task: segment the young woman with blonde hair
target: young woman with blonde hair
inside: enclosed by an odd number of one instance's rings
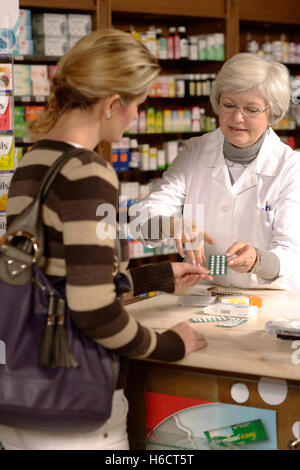
[[[101,140],[111,142],[120,140],[124,131],[131,121],[136,118],[138,107],[146,98],[149,87],[160,71],[156,60],[144,45],[129,34],[114,30],[95,32],[83,38],[59,61],[53,82],[47,110],[32,124],[31,130],[38,139],[34,146],[22,159],[11,184],[7,205],[8,225],[32,200],[43,176],[50,165],[67,149],[82,148],[82,153],[68,161],[56,178],[43,204],[43,216],[46,239],[43,268],[48,276],[66,276],[66,295],[73,321],[81,332],[121,356],[121,368],[117,386],[114,396],[111,417],[102,427],[92,433],[62,434],[58,428],[55,434],[27,431],[0,425],[0,440],[6,449],[129,449],[126,429],[127,401],[123,392],[126,381],[126,357],[146,357],[167,361],[177,361],[192,351],[206,347],[203,335],[184,322],[160,334],[139,324],[125,309],[117,297],[113,278],[114,262],[114,239],[100,239],[97,235],[97,229],[105,220],[97,215],[99,204],[109,204],[116,209],[118,197],[118,178],[111,165],[93,150]],[[180,263],[164,262],[130,270],[128,274],[135,295],[152,290],[162,290],[176,293],[204,279],[211,279],[209,271],[201,267]],[[128,251],[127,240],[121,240],[122,255],[121,260],[123,270],[128,262]]]

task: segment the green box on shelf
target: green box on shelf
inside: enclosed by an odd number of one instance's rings
[[[14,119],[15,125],[20,123],[20,124],[24,122],[25,120],[25,106],[14,106]]]

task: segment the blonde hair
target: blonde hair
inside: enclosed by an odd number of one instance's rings
[[[160,69],[156,58],[151,54],[146,46],[132,35],[115,29],[108,30],[98,30],[84,37],[76,43],[70,51],[58,61],[55,75],[52,81],[48,104],[45,111],[31,124],[30,129],[33,136],[38,137],[49,131],[54,125],[63,112],[73,109],[89,109],[99,100],[117,93],[125,105],[133,99],[146,93],[150,85],[159,73]]]
[[[288,69],[282,64],[272,60],[265,59],[250,53],[239,53],[234,56],[225,63],[218,74],[212,88],[210,99],[214,112],[218,115],[218,109],[221,93],[226,91],[236,93],[247,91],[253,88],[265,101],[267,106],[270,107],[270,115],[271,125],[282,119],[289,107],[290,101],[290,81]]]

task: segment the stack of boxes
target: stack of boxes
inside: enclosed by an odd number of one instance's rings
[[[19,20],[20,24],[19,29],[19,34],[17,37],[16,45],[13,51],[15,55],[34,55],[34,46],[32,34],[32,19],[30,10],[20,9],[19,14]]]
[[[56,56],[62,56],[82,37],[90,33],[92,29],[92,22],[91,15],[85,14],[65,14],[43,13],[31,13],[31,11],[26,9],[19,9],[19,22],[20,20],[19,35],[13,53],[17,55]]]
[[[14,67],[14,93],[16,97],[33,96],[49,96],[50,90],[50,82],[48,74],[48,69],[47,65],[39,65],[19,64],[15,64]]]
[[[12,125],[12,102],[13,98],[12,91],[12,71],[11,64],[1,64],[0,71],[0,244],[6,228],[6,203],[11,179],[13,174],[14,166],[14,141]]]
[[[14,67],[14,93],[18,100],[19,96],[23,103],[28,97],[28,101],[31,101],[33,96],[37,101],[45,101],[45,96],[48,96],[50,91],[50,81],[48,77],[48,67],[43,65],[16,64]],[[18,105],[14,107],[15,133],[15,137],[25,139],[29,137],[28,126],[28,122],[34,120],[40,112],[44,110],[44,106],[38,105],[28,106],[30,105],[22,106]]]
[[[37,13],[33,15],[32,27],[33,25],[35,54],[39,56],[60,56],[65,54],[69,50],[68,42],[67,15],[63,14],[41,13]]]
[[[28,106],[15,106],[14,110],[15,128],[15,137],[23,140],[23,142],[31,142],[28,126],[29,123],[37,118],[40,113],[44,111],[44,106],[36,105],[32,105]]]
[[[33,22],[32,22],[34,37],[35,54],[41,56],[62,56],[77,42],[79,38],[83,37],[91,32],[91,15],[70,14],[37,13],[33,15]]]

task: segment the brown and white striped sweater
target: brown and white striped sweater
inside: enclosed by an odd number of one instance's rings
[[[66,163],[56,178],[43,204],[43,218],[45,226],[45,248],[43,262],[43,269],[48,276],[66,276],[67,283],[66,288],[67,301],[75,324],[85,334],[105,347],[115,351],[121,355],[141,358],[146,357],[167,361],[176,361],[184,356],[184,344],[179,335],[170,330],[160,334],[140,325],[122,306],[116,296],[113,274],[114,240],[101,240],[97,237],[96,228],[101,219],[96,214],[98,205],[105,203],[117,207],[119,183],[117,175],[111,165],[94,152],[82,148],[82,153]],[[71,144],[50,140],[40,140],[22,159],[12,179],[7,204],[7,222],[9,227],[15,216],[26,208],[36,193],[42,178],[48,168],[64,151],[74,148]],[[135,295],[152,290],[162,290],[173,293],[174,287],[172,269],[169,261],[129,270]],[[121,240],[122,254],[122,265],[128,264],[128,244],[126,240]]]

